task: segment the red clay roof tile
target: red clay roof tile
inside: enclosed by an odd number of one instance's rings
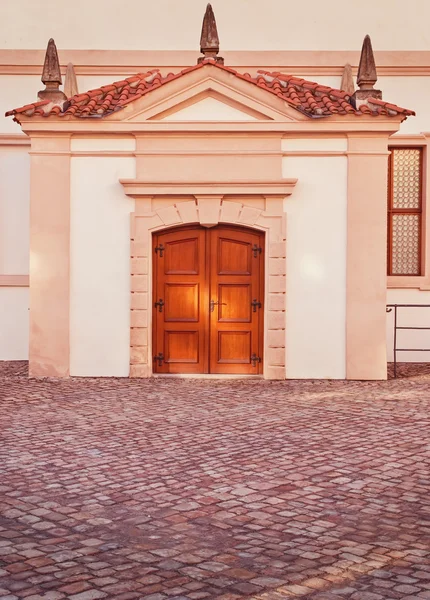
[[[297,77],[278,72],[259,70],[254,77],[247,73],[242,74],[231,68],[208,59],[196,65],[187,68],[175,74],[171,73],[163,76],[158,69],[140,73],[122,80],[74,96],[65,103],[62,111],[55,106],[48,109],[49,101],[45,100],[24,106],[7,112],[6,116],[14,116],[22,114],[29,116],[69,116],[80,118],[102,117],[113,113],[157,88],[209,64],[230,73],[239,78],[252,83],[286,101],[289,105],[310,117],[352,114],[358,115],[369,114],[373,116],[386,115],[390,116],[397,115],[407,116],[416,114],[412,111],[374,98],[368,98],[368,105],[362,105],[357,109],[352,105],[350,96],[346,92]]]

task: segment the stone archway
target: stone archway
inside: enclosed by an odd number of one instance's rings
[[[185,196],[166,195],[172,190],[159,190],[160,194],[148,195],[149,190],[130,182],[122,182],[127,194],[136,198],[135,212],[131,216],[131,268],[130,377],[152,377],[152,305],[151,238],[153,232],[175,226],[196,223],[209,227],[222,223],[247,226],[265,232],[266,242],[264,340],[264,357],[263,376],[268,379],[285,379],[285,339],[286,245],[286,226],[283,199],[292,192],[292,187],[283,186],[283,190],[249,193],[245,196],[225,193],[196,193]]]
[[[205,227],[199,224],[188,224],[153,232],[152,257],[152,321],[153,371],[160,374],[227,375],[262,375],[264,362],[264,291],[265,233],[259,229],[222,223],[212,227]]]

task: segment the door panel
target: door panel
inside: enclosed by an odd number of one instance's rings
[[[206,234],[203,229],[190,227],[154,235],[154,319],[155,332],[154,337],[154,356],[163,355],[163,360],[154,360],[154,371],[160,373],[207,373],[207,304]],[[161,299],[165,303],[160,307],[155,305]]]
[[[251,350],[251,331],[218,331],[218,351],[217,364],[247,364],[250,362]]]
[[[164,360],[168,365],[184,363],[198,365],[199,363],[199,349],[200,343],[198,331],[172,331],[166,329],[164,333],[164,342],[165,356]]]
[[[202,249],[199,246],[199,236],[183,239],[166,240],[165,259],[165,275],[179,275],[186,274],[195,275],[199,274],[199,255]]]
[[[199,283],[165,283],[165,317],[164,322],[170,322],[174,321],[181,322],[198,322],[199,318]]]
[[[218,255],[217,268],[220,275],[227,274],[250,275],[251,273],[252,265],[251,256],[252,258],[251,248],[248,243],[227,237],[222,236],[218,240],[218,246],[217,251]]]
[[[261,356],[260,320],[263,313],[261,308],[256,308],[255,313],[251,304],[253,299],[262,303],[262,295],[261,267],[263,235],[256,232],[220,226],[210,230],[210,300],[215,302],[214,310],[210,312],[210,373],[257,374],[261,372],[261,364],[258,360]],[[256,358],[255,362],[251,360],[253,354]]]
[[[264,235],[244,228],[223,226],[206,229],[196,226],[189,226],[154,235],[154,281],[153,296],[154,300],[153,319],[154,373],[205,373],[258,374],[262,372],[262,364],[258,359],[262,357],[263,279]]]
[[[220,284],[218,287],[218,297],[219,301],[218,310],[218,321],[226,323],[229,322],[251,322],[252,317],[251,312],[252,309],[251,304],[251,286],[248,284]]]

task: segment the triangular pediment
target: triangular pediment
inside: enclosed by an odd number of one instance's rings
[[[176,105],[170,109],[151,118],[151,120],[178,121],[247,121],[266,120],[268,117],[264,114],[239,103],[231,101],[232,99],[224,95],[215,93],[210,89],[206,93],[200,94],[182,103]]]
[[[200,62],[177,73],[164,73],[159,69],[150,70],[73,96],[65,101],[60,91],[61,103],[46,99],[8,111],[5,116],[13,116],[20,124],[31,118],[44,118],[74,120],[78,118],[105,120],[109,122],[123,122],[125,127],[136,124],[149,125],[166,121],[175,122],[175,128],[183,123],[205,122],[210,124],[258,121],[273,125],[273,121],[283,123],[307,122],[311,119],[324,119],[328,117],[333,121],[353,118],[364,115],[405,118],[416,113],[374,97],[366,97],[366,101],[357,106],[347,92],[279,72],[260,70],[253,74],[240,72],[223,64],[215,58],[206,58]]]
[[[277,121],[302,121],[310,118],[298,111],[283,99],[254,84],[216,67],[208,65],[205,68],[194,70],[155,89],[150,93],[130,103],[123,109],[107,117],[108,119],[140,123],[147,121],[204,122]]]

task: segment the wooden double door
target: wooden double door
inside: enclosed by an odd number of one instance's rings
[[[154,373],[172,373],[257,374],[262,373],[264,252],[264,234],[244,228],[221,226],[208,229],[200,226],[189,226],[158,233],[153,236],[153,327]]]

